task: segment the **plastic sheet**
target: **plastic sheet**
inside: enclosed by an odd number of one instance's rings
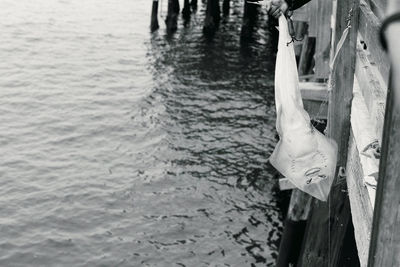
[[[304,109],[299,87],[297,67],[293,45],[291,38],[288,32],[288,26],[286,18],[282,15],[279,19],[279,39],[275,73],[275,98],[277,113],[276,129],[280,137],[279,141],[270,157],[271,164],[297,187],[301,190],[323,201],[327,200],[332,183],[334,179],[337,157],[337,147],[336,143],[319,132],[312,126],[309,115]]]

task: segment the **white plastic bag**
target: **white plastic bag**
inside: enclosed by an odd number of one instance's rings
[[[337,158],[337,147],[336,143],[319,132],[311,125],[309,114],[304,109],[299,87],[297,67],[293,45],[291,38],[288,32],[288,26],[286,18],[282,15],[279,19],[279,38],[278,51],[276,60],[275,79],[275,98],[277,113],[277,119],[276,126],[280,139],[274,151],[270,157],[271,164],[297,187],[301,190],[323,201],[327,200],[332,183],[334,178]]]

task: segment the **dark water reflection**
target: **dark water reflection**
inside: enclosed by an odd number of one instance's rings
[[[152,62],[152,71],[154,79],[158,81],[153,93],[154,98],[159,97],[166,108],[163,128],[169,133],[168,145],[172,164],[169,176],[192,188],[188,190],[190,194],[198,191],[202,192],[198,199],[193,195],[187,208],[197,212],[195,218],[189,225],[205,232],[200,236],[191,235],[190,242],[181,247],[195,258],[180,261],[187,266],[193,266],[200,263],[208,263],[213,265],[224,264],[228,266],[249,266],[253,264],[273,266],[277,248],[277,241],[281,225],[277,205],[271,190],[273,183],[271,170],[266,166],[266,160],[274,143],[273,75],[274,69],[274,50],[269,41],[270,35],[263,15],[259,21],[252,40],[246,43],[240,41],[241,14],[242,3],[237,3],[233,8],[240,11],[221,24],[219,31],[211,40],[204,38],[201,27],[204,11],[203,7],[194,17],[197,22],[186,28],[181,25],[180,29],[175,35],[165,36],[162,32],[154,34],[151,39],[149,57]],[[183,221],[170,218],[175,224]]]
[[[6,19],[0,22],[0,30],[4,35],[0,53],[8,56],[0,64],[0,71],[4,74],[0,80],[0,162],[0,234],[0,266],[274,266],[281,227],[281,216],[273,190],[273,173],[265,163],[275,144],[273,93],[274,54],[264,14],[259,19],[251,43],[240,43],[242,2],[232,4],[231,17],[222,23],[213,40],[206,40],[202,33],[204,7],[199,0],[199,9],[186,28],[180,25],[177,34],[166,36],[164,28],[151,35],[148,31],[150,2],[144,0],[54,1],[17,2],[6,1],[0,13]]]

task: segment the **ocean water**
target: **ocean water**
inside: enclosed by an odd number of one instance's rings
[[[275,119],[273,93],[274,52],[264,13],[258,20],[252,41],[240,42],[243,1],[232,2],[231,15],[221,23],[219,30],[213,40],[205,39],[202,33],[205,6],[199,0],[199,8],[185,28],[180,20],[178,31],[173,35],[166,35],[164,22],[167,1],[160,1],[160,31],[149,33],[151,0],[1,0],[0,8],[0,266],[274,266],[279,238],[282,230],[281,215],[273,188],[275,184],[274,174],[266,163],[275,143]]]

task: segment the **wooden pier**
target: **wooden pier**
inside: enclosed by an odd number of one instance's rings
[[[285,230],[277,266],[348,266],[400,266],[400,193],[400,144],[399,103],[394,95],[394,83],[389,81],[390,65],[400,64],[400,62],[390,62],[387,53],[383,50],[378,37],[381,23],[387,8],[400,10],[396,5],[384,0],[339,0],[333,1],[321,0],[312,2],[293,15],[298,24],[307,23],[308,32],[304,33],[304,38],[299,51],[299,73],[309,81],[300,83],[306,108],[312,117],[320,119],[326,117],[328,124],[327,135],[335,140],[339,147],[337,174],[330,193],[329,200],[325,203],[311,198],[297,190],[293,191],[286,223],[291,228],[293,223],[301,221],[307,225],[304,233],[300,252],[294,251],[299,257],[288,257],[287,252],[289,246],[291,241],[285,234],[294,234],[289,230]],[[346,263],[344,248],[349,239],[348,235],[354,235],[359,262]],[[304,66],[309,59],[309,55],[306,51],[311,44],[311,38],[315,38],[314,64],[311,76]],[[280,183],[281,191],[294,188],[287,179],[281,178]],[[323,105],[325,94],[328,99],[328,112],[323,112],[315,105]],[[326,59],[326,44],[329,44],[329,60]],[[318,99],[312,92],[318,92]],[[295,239],[302,235],[297,233]],[[310,100],[315,106],[309,105]]]
[[[338,157],[335,179],[327,202],[318,201],[296,189],[285,177],[279,180],[281,190],[293,190],[285,223],[285,228],[280,247],[277,266],[301,266],[305,267],[344,266],[400,266],[400,60],[400,21],[394,22],[385,35],[388,43],[388,51],[384,51],[378,37],[382,22],[387,16],[400,11],[400,0],[314,0],[294,12],[295,29],[301,42],[295,43],[300,79],[300,88],[305,107],[313,120],[327,122],[326,134],[338,143]],[[220,0],[207,0],[206,17],[204,23],[204,35],[214,35],[220,21]],[[175,31],[177,26],[176,22],[179,12],[179,0],[168,0],[167,31]],[[252,19],[259,13],[254,5],[244,4],[242,38],[246,38]],[[187,20],[197,7],[197,0],[184,0],[183,15]],[[151,31],[158,29],[157,12],[158,0],[153,0]],[[224,0],[222,7],[223,16],[229,16],[230,0]],[[353,248],[356,252],[355,258],[350,255]]]

